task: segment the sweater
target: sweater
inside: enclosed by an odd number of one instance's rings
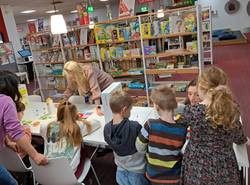
[[[146,166],[146,175],[149,180],[153,183],[158,184],[168,184],[175,185],[179,184],[180,179],[181,163],[182,160],[181,149],[185,141],[186,133],[186,124],[178,121],[175,123],[169,123],[164,121],[160,119],[151,119],[146,122],[139,135],[136,142],[136,146],[138,151],[146,154],[147,163]]]
[[[142,173],[144,172],[145,166],[144,154],[138,153],[135,144],[136,139],[141,129],[141,125],[137,122],[135,121],[131,121],[128,119],[124,119],[121,123],[114,125],[112,121],[106,124],[104,128],[104,139],[113,150],[114,152],[115,162],[119,169],[121,169],[133,172]]]
[[[20,139],[24,134],[24,132],[19,120],[18,121],[16,106],[12,99],[8,96],[1,94],[0,95],[0,149],[5,146],[4,145],[5,136],[8,135],[14,141],[16,141]]]
[[[92,95],[92,99],[95,100],[101,97],[101,92],[107,88],[113,82],[113,78],[108,74],[103,71],[102,71],[97,67],[90,64],[85,64],[83,68],[82,73],[85,74],[86,77],[89,84],[90,92]],[[68,99],[74,92],[77,88],[77,84],[70,80],[68,80],[67,84],[68,84],[66,89],[64,93],[65,98]]]

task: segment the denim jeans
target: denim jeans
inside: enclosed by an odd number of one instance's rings
[[[116,180],[119,185],[149,185],[149,183],[145,177],[143,173],[138,173],[132,172],[125,170],[121,169],[117,169],[116,176]]]
[[[4,166],[0,165],[0,185],[18,185],[18,184],[17,182],[7,170]]]

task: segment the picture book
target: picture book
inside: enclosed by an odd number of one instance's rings
[[[118,40],[120,41],[124,41],[125,40],[126,28],[119,28]]]
[[[95,43],[95,39],[94,30],[92,29],[91,28],[88,32],[88,44],[94,44]]]
[[[87,44],[88,34],[87,36],[88,30],[84,28],[80,30],[80,45],[86,45]]]
[[[116,27],[113,25],[106,25],[104,32],[105,30],[105,41],[108,42],[117,41],[118,39],[118,31],[117,27]]]
[[[98,58],[98,53],[97,46],[91,46],[89,47],[90,51],[92,60],[97,60]]]
[[[183,20],[180,16],[173,16],[173,15],[169,17],[170,32],[171,34],[183,32],[184,31]]]
[[[71,45],[74,46],[78,44],[77,42],[77,38],[75,33],[73,30],[72,32],[68,32],[67,35],[69,39]]]
[[[53,39],[52,46],[55,47],[60,46],[59,35],[53,35]]]
[[[164,21],[160,22],[160,34],[164,35],[165,34],[169,34],[170,32],[169,20]]]
[[[95,30],[95,35],[96,43],[98,44],[102,44],[106,42],[105,39],[105,29],[104,25],[97,25],[99,24],[95,25],[94,32]]]
[[[184,32],[195,32],[196,30],[196,17],[194,13],[191,13],[187,14],[183,14],[183,26]]]
[[[142,33],[142,37],[144,38],[148,38],[151,37],[151,24],[149,23],[143,23],[141,26]]]
[[[152,34],[153,36],[157,36],[160,35],[160,22],[158,21],[154,21],[153,23],[152,30]]]
[[[72,45],[70,43],[69,36],[68,38],[67,34],[62,34],[62,37],[63,45],[66,46],[66,47]]]
[[[132,22],[130,23],[131,35],[131,39],[139,39],[140,37],[140,28],[139,23],[137,20],[136,22]]]
[[[131,40],[131,31],[130,27],[125,27],[124,32],[124,39],[127,40]]]

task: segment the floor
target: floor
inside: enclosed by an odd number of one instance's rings
[[[250,105],[249,107],[250,102],[250,98],[249,94],[250,90],[250,43],[246,44],[227,46],[216,46],[214,49],[214,63],[215,65],[224,69],[228,75],[230,80],[230,86],[240,106],[245,132],[249,138],[250,136]],[[97,157],[93,162],[94,168],[95,168],[102,185],[115,185],[115,173],[116,167],[113,161],[113,157],[112,152],[102,157]],[[247,34],[248,40],[250,40],[250,34]],[[250,155],[250,149],[248,146],[248,151]],[[90,185],[90,181],[85,184]],[[97,184],[94,181],[92,184],[93,185]],[[177,75],[176,79],[180,78]],[[92,177],[93,181],[95,179]],[[190,79],[190,76],[187,77]],[[30,85],[33,86],[33,84]]]

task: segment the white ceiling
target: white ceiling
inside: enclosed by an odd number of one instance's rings
[[[0,4],[7,4],[11,6],[12,7],[15,18],[17,24],[24,23],[29,19],[36,19],[41,17],[45,18],[50,16],[51,15],[44,13],[49,10],[53,10],[53,5],[51,4],[54,0],[0,0]],[[57,6],[56,7],[62,14],[66,15],[70,14],[70,11],[75,10],[76,4],[83,1],[84,0],[59,0],[63,2],[63,3],[55,5]],[[94,8],[95,9],[104,8],[106,4],[110,4],[110,5],[112,9],[112,5],[116,4],[120,1],[118,0],[110,0],[106,2],[101,2],[98,0],[89,0]],[[22,14],[19,12],[27,10],[30,10],[35,8],[36,12],[29,14]]]

